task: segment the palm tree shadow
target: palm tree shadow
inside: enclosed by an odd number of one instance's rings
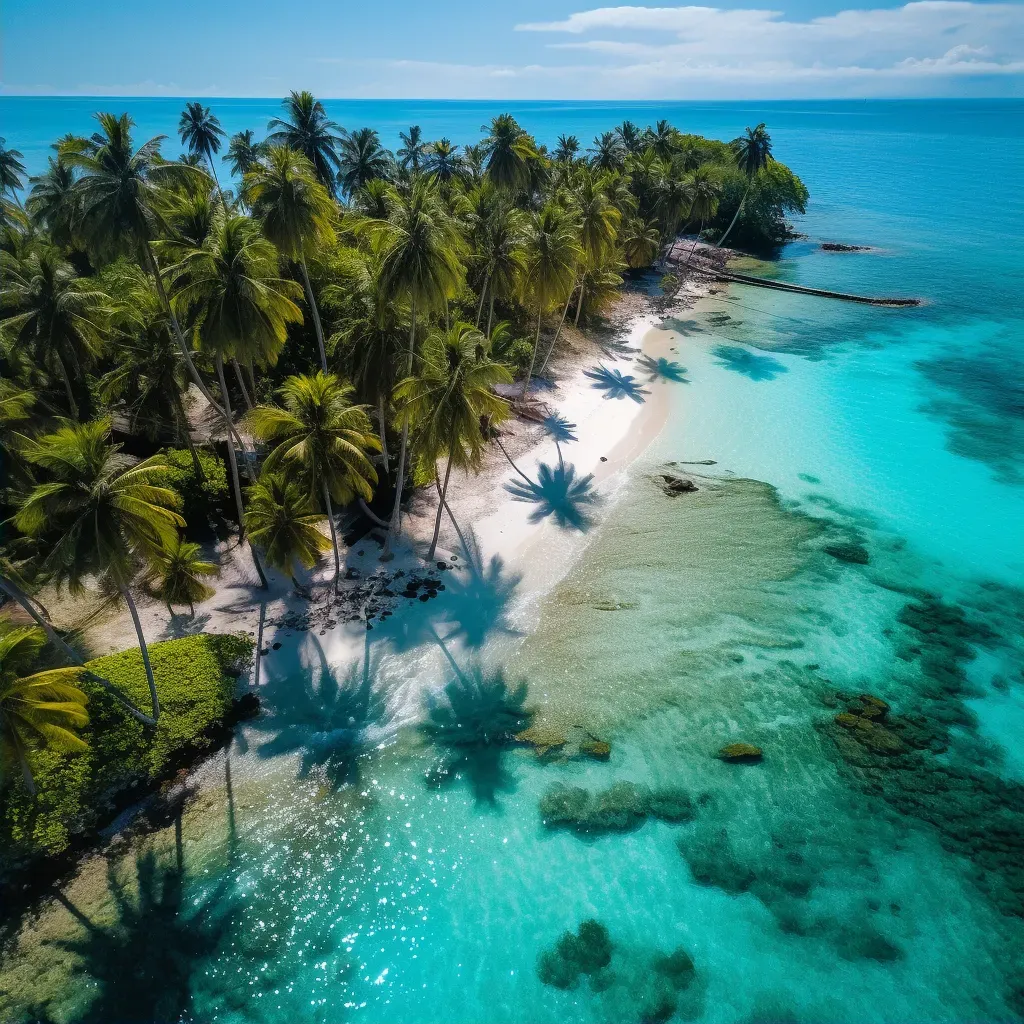
[[[530,726],[534,713],[526,704],[528,688],[525,682],[510,688],[501,670],[486,676],[478,666],[464,674],[452,662],[459,676],[445,687],[443,699],[433,692],[426,695],[427,719],[419,726],[423,734],[445,750],[444,761],[428,777],[428,782],[440,786],[466,779],[477,802],[496,806],[498,792],[511,792],[514,788],[514,781],[503,765],[502,753],[514,744],[516,735]]]
[[[780,374],[788,372],[788,368],[783,364],[774,358],[753,353],[743,347],[731,345],[718,345],[712,351],[719,365],[745,376],[754,381],[769,381],[774,379]]]
[[[208,624],[211,618],[211,614],[203,612],[192,616],[185,614],[174,613],[170,618],[162,633],[162,638],[171,639],[176,639],[202,632]]]
[[[240,916],[240,904],[230,892],[227,877],[200,897],[186,895],[184,874],[179,865],[160,862],[151,849],[135,857],[136,893],[118,876],[112,863],[108,865],[108,887],[118,916],[113,923],[98,925],[76,910],[75,917],[84,928],[84,934],[73,939],[53,939],[51,944],[79,958],[79,970],[90,978],[99,991],[77,1024],[151,1024],[156,1021],[171,1021],[189,1017],[193,1004],[194,984],[207,975],[205,964],[213,957]],[[250,951],[257,956],[269,952],[264,949]]]
[[[677,362],[663,357],[657,359],[643,354],[638,361],[641,367],[649,374],[649,378],[652,382],[658,379],[675,382],[690,383],[689,379],[685,376],[687,370]]]
[[[610,399],[630,398],[639,404],[643,403],[650,392],[638,384],[632,375],[624,374],[620,370],[606,368],[603,364],[596,368],[584,371],[584,375],[593,380],[592,387],[605,392],[605,398]]]
[[[538,467],[537,481],[513,479],[504,485],[517,501],[531,502],[537,506],[528,518],[531,523],[536,523],[550,516],[560,528],[575,529],[585,533],[593,524],[593,518],[587,508],[594,505],[600,500],[592,485],[593,473],[577,478],[574,465],[564,465],[559,451],[560,459],[557,468],[542,462]]]
[[[553,413],[543,419],[542,425],[547,433],[558,443],[568,443],[577,441],[578,437],[576,433],[577,425],[559,414]]]
[[[263,690],[263,700],[269,714],[257,720],[255,727],[272,735],[255,749],[264,759],[297,752],[301,756],[297,776],[302,780],[318,774],[333,790],[358,782],[360,761],[371,748],[380,742],[393,718],[386,689],[378,685],[379,659],[372,657],[369,635],[366,640],[363,659],[353,664],[340,679],[329,665],[317,637],[309,635],[320,659],[320,673],[302,672],[299,678],[288,676],[266,684]]]

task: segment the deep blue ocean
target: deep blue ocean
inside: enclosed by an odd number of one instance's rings
[[[403,642],[374,633],[366,669],[379,700],[353,704],[351,677],[309,633],[265,660],[264,714],[234,748],[231,816],[219,758],[206,767],[206,788],[182,820],[188,895],[176,919],[196,923],[159,933],[187,968],[154,982],[170,1013],[188,992],[194,1020],[283,1024],[692,1020],[706,1022],[992,1022],[1024,1019],[1024,194],[1024,101],[655,103],[334,101],[326,107],[343,127],[374,126],[391,147],[410,124],[465,145],[492,115],[507,110],[548,146],[563,132],[589,140],[627,118],[727,139],[764,120],[779,158],[808,184],[811,204],[775,261],[744,260],[748,271],[844,292],[921,296],[922,307],[886,310],[732,285],[657,325],[643,344],[685,365],[685,382],[651,382],[663,420],[641,455],[608,485],[570,568],[543,597],[522,608],[517,577],[486,558],[476,582],[415,611]],[[92,1021],[126,969],[142,850],[173,858],[173,828],[113,855],[123,892],[93,860],[65,888],[92,931],[51,903],[24,928],[0,972],[0,1017]],[[612,743],[608,763],[517,749],[446,753],[411,726],[452,675],[427,635],[436,615],[453,626],[451,651],[526,681],[537,724],[576,743],[589,732]],[[0,98],[0,132],[37,172],[57,135],[88,132],[94,109],[129,110],[141,138],[167,133],[170,156],[182,99]],[[588,788],[606,815],[602,832],[545,828],[537,807],[558,784]],[[552,975],[574,945],[558,938],[591,917],[609,929],[611,963]],[[276,100],[210,100],[227,131],[264,130]],[[627,783],[690,795],[693,813],[639,814]],[[668,463],[696,462],[697,493],[667,498],[656,482]],[[727,765],[712,755],[730,741],[756,742],[766,752],[761,764]],[[186,937],[202,916],[226,922],[198,953]],[[352,775],[331,778],[339,751],[358,754]],[[858,694],[884,698],[892,710],[872,720]],[[826,253],[824,240],[871,247],[866,252]],[[53,941],[79,936],[74,954]]]

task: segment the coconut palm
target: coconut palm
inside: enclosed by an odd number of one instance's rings
[[[6,139],[0,136],[0,195],[10,194],[17,202],[17,196],[22,187],[26,172],[23,162],[23,154],[18,150],[6,148]]]
[[[216,564],[200,558],[200,545],[187,541],[179,534],[163,549],[154,554],[149,569],[148,580],[156,596],[164,600],[169,612],[173,617],[173,605],[188,604],[190,616],[195,617],[194,603],[214,597],[215,590],[204,582],[204,578],[217,576],[220,570]]]
[[[418,174],[424,159],[427,149],[427,144],[423,141],[421,128],[418,124],[410,127],[408,133],[398,133],[403,146],[396,153],[401,167],[405,170],[411,170],[414,174]]]
[[[626,222],[620,235],[619,243],[628,267],[636,269],[650,266],[659,255],[661,244],[661,234],[657,224],[654,220],[646,221],[638,217],[633,217]]]
[[[678,149],[679,132],[666,120],[662,119],[657,122],[656,127],[646,129],[646,143],[652,148],[660,160],[669,162]]]
[[[720,247],[731,232],[741,212],[753,181],[758,172],[772,160],[772,143],[764,123],[760,123],[754,128],[747,128],[744,136],[739,137],[731,143],[734,158],[739,169],[745,174],[747,181],[741,201],[727,229],[715,246]]]
[[[76,223],[79,213],[74,170],[59,158],[50,157],[47,170],[44,174],[30,178],[31,191],[25,207],[35,223],[44,227],[54,244],[69,249],[76,241]]]
[[[73,267],[54,250],[49,249],[30,253],[22,261],[6,253],[0,253],[0,268],[5,282],[0,288],[0,304],[15,312],[0,321],[0,328],[10,334],[17,344],[30,351],[37,365],[44,367],[62,382],[71,416],[78,417],[79,407],[71,380],[83,383],[86,370],[90,369],[103,350],[105,326],[109,314],[108,297],[89,282],[78,278]]]
[[[353,198],[351,208],[364,217],[370,220],[385,221],[388,215],[388,197],[392,186],[387,180],[380,178],[374,178],[358,191]]]
[[[404,376],[412,375],[415,346],[417,314],[427,314],[443,307],[455,292],[463,277],[464,269],[460,259],[463,249],[462,240],[439,200],[436,185],[418,179],[406,193],[391,191],[385,249],[382,257],[381,280],[386,291],[410,305],[410,328]],[[394,503],[385,554],[389,554],[392,537],[399,531],[402,493],[404,486],[408,440],[408,420],[403,425]]]
[[[429,174],[439,182],[446,183],[463,175],[465,170],[462,159],[458,152],[459,147],[452,144],[449,138],[443,138],[427,146],[423,162],[424,171]]]
[[[164,136],[156,136],[135,150],[131,134],[135,122],[128,115],[96,114],[101,129],[89,139],[65,139],[58,152],[68,165],[81,172],[75,186],[80,205],[80,230],[83,240],[93,254],[103,258],[126,254],[138,257],[153,277],[161,301],[170,319],[172,332],[193,381],[230,430],[232,426],[226,412],[215,400],[192,361],[191,353],[169,301],[152,242],[161,229],[160,208],[163,202],[157,178],[168,173],[181,173],[181,165],[160,161],[159,149]]]
[[[294,575],[296,563],[307,569],[312,568],[324,552],[331,548],[331,542],[320,530],[325,517],[313,504],[306,489],[294,480],[289,481],[281,474],[264,473],[256,483],[248,489],[245,526],[250,539],[261,547],[269,565],[291,577],[297,588],[299,584]]]
[[[200,102],[189,102],[180,117],[178,129],[182,144],[187,146],[189,152],[193,157],[205,160],[211,171],[226,212],[227,208],[226,198],[220,185],[214,160],[221,147],[221,140],[227,136],[218,118],[212,114],[209,107],[204,107]]]
[[[273,145],[264,158],[244,177],[243,194],[267,239],[284,255],[299,262],[307,298],[313,317],[323,371],[327,371],[326,347],[317,303],[310,283],[306,260],[307,254],[334,240],[333,216],[335,207],[327,190],[316,178],[312,164],[296,150]]]
[[[307,91],[293,92],[282,103],[286,113],[285,118],[273,118],[268,125],[271,132],[267,140],[271,145],[286,147],[304,156],[313,168],[315,176],[333,198],[335,194],[336,175],[340,168],[340,160],[337,150],[341,137],[341,127],[328,118],[323,104]]]
[[[362,128],[351,132],[344,132],[339,147],[339,164],[338,181],[344,193],[350,197],[371,180],[388,177],[392,167],[393,159],[390,153],[381,145],[377,131],[370,128]]]
[[[553,155],[556,162],[570,162],[575,159],[579,151],[580,145],[578,138],[574,135],[567,136],[563,134],[558,137],[556,149]]]
[[[340,553],[332,502],[348,503],[357,496],[371,501],[377,475],[367,453],[381,448],[380,441],[374,434],[364,406],[350,404],[353,387],[332,374],[319,371],[314,375],[288,376],[279,392],[284,402],[284,408],[259,406],[248,415],[247,421],[254,435],[269,445],[271,450],[264,464],[265,473],[286,473],[303,485],[311,500],[322,501],[330,529],[334,551],[336,587],[340,572]]]
[[[510,114],[503,114],[492,119],[491,123],[482,127],[482,131],[488,132],[481,144],[486,154],[486,174],[499,188],[514,189],[524,186],[528,182],[530,162],[537,156],[535,144],[529,135]]]
[[[613,131],[624,150],[631,154],[636,154],[642,151],[645,141],[644,134],[632,121],[626,120]]]
[[[685,179],[686,195],[689,205],[688,215],[691,221],[697,219],[700,223],[696,237],[687,258],[685,267],[688,267],[693,256],[704,225],[714,217],[717,212],[722,190],[721,183],[708,165],[702,165],[688,174]]]
[[[474,255],[479,268],[483,273],[483,282],[478,305],[477,324],[479,328],[485,296],[489,300],[486,338],[491,336],[495,298],[506,300],[516,294],[526,264],[523,245],[527,222],[524,214],[509,203],[499,202],[486,212],[480,223],[474,243]]]
[[[230,137],[227,153],[221,159],[228,163],[231,174],[239,178],[248,173],[262,156],[265,146],[263,142],[256,142],[253,131],[248,129],[236,133]]]
[[[480,424],[483,416],[495,424],[508,415],[508,404],[493,392],[494,384],[511,382],[511,376],[503,366],[478,355],[484,340],[478,329],[463,323],[454,325],[450,331],[433,331],[426,338],[416,374],[402,381],[396,390],[396,397],[402,405],[402,420],[412,425],[421,458],[434,464],[439,500],[432,540],[427,557],[429,562],[434,556],[452,468],[473,469],[478,468],[485,443]],[[437,464],[441,458],[446,458],[446,467],[442,484]]]
[[[120,594],[127,605],[135,627],[150,691],[153,721],[159,718],[160,708],[146,641],[130,587],[141,564],[171,544],[184,521],[174,509],[180,500],[174,491],[153,482],[168,466],[160,455],[132,464],[109,439],[111,420],[101,419],[83,425],[66,421],[54,432],[33,441],[25,450],[25,456],[45,474],[46,480],[31,490],[14,517],[15,526],[29,537],[40,541],[45,549],[39,560],[40,571],[59,585],[67,585],[73,595],[82,593],[92,578]]]
[[[28,440],[27,434],[32,429],[32,414],[38,398],[34,390],[18,383],[0,378],[0,500],[4,499],[6,489],[23,487],[31,482],[31,477],[26,468],[20,450]]]
[[[538,352],[543,314],[555,304],[564,301],[573,289],[577,264],[582,255],[575,224],[562,210],[550,205],[532,218],[525,236],[525,268],[521,284],[523,295],[536,308],[537,322],[530,368],[524,379],[520,399],[526,398]]]
[[[618,171],[623,168],[626,154],[620,139],[615,132],[606,132],[599,136],[595,137],[593,146],[588,150],[591,158],[591,163],[594,168],[603,171]]]
[[[32,749],[44,747],[63,753],[72,753],[88,749],[88,744],[74,731],[88,724],[87,695],[76,685],[83,673],[80,668],[62,668],[32,673],[47,642],[46,632],[37,627],[14,627],[0,619],[0,781],[4,780],[13,764],[18,766],[27,790],[34,796],[38,792],[27,756]]]

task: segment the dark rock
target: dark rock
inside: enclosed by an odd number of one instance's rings
[[[680,948],[666,956],[660,956],[655,959],[652,966],[654,971],[668,979],[675,989],[681,990],[689,986],[695,978],[696,970],[692,957],[685,949]]]
[[[592,737],[588,737],[581,742],[579,746],[579,751],[581,755],[595,760],[606,761],[610,760],[611,747],[609,743]]]
[[[690,479],[679,477],[669,474],[659,474],[660,478],[662,482],[661,486],[664,493],[669,496],[675,496],[679,494],[694,492],[698,490],[696,484]]]
[[[855,543],[836,543],[824,546],[824,551],[835,559],[852,564],[869,564],[869,552],[863,545]]]
[[[826,242],[821,244],[820,248],[824,251],[846,253],[851,252],[870,251],[872,247],[868,246],[830,242]]]
[[[719,750],[716,756],[720,759],[729,763],[757,763],[763,759],[763,750],[755,745],[743,742],[736,742],[725,746]]]
[[[678,823],[692,820],[696,813],[694,803],[689,793],[681,788],[667,787],[653,790],[648,801],[648,813],[652,816],[671,823]]]

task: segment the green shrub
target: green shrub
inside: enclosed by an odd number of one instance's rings
[[[533,340],[528,338],[515,338],[502,345],[495,345],[492,355],[495,360],[506,364],[514,375],[525,373],[529,366],[533,355]]]
[[[191,528],[204,527],[226,499],[228,494],[227,472],[223,461],[215,455],[203,449],[197,449],[198,458],[205,479],[199,479],[191,454],[187,449],[168,449],[161,453],[170,465],[161,475],[161,484],[174,489],[182,499],[181,513]]]
[[[148,646],[162,712],[154,731],[135,721],[99,684],[84,679],[80,685],[88,693],[90,722],[82,732],[90,750],[71,757],[48,750],[33,751],[29,758],[40,793],[34,800],[14,778],[0,794],[0,877],[42,855],[55,855],[67,849],[75,835],[89,833],[106,823],[116,811],[118,796],[134,788],[145,788],[178,768],[190,750],[208,745],[211,731],[229,712],[235,691],[235,677],[252,655],[253,641],[244,636],[201,634]],[[140,651],[135,648],[90,661],[86,667],[117,685],[144,709],[149,708],[150,697]]]

